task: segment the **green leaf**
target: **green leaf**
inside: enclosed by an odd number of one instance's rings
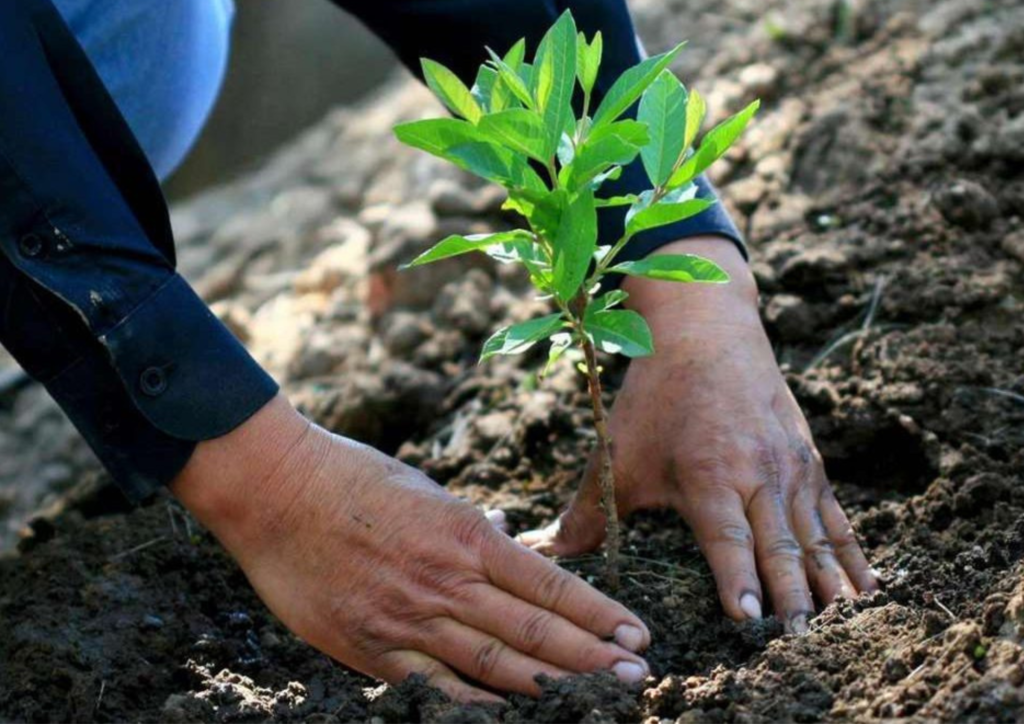
[[[468,171],[484,178],[507,186],[522,183],[522,168],[515,163],[516,159],[507,150],[487,141],[462,144],[450,149],[448,159]]]
[[[544,183],[529,166],[526,160],[518,157],[510,151],[492,142],[489,136],[467,121],[451,118],[439,118],[400,124],[394,128],[395,135],[402,142],[425,151],[448,161],[470,172],[508,187],[520,187],[545,188]]]
[[[547,132],[546,158],[550,159],[554,156],[563,132],[573,118],[572,97],[576,79],[577,43],[577,31],[571,12],[566,11],[544,36],[537,50],[532,78],[532,88],[537,110],[541,113]]]
[[[571,190],[582,187],[611,166],[623,166],[632,162],[640,152],[640,148],[617,135],[606,135],[594,140],[590,139],[577,150],[576,156],[571,166],[565,168],[563,181]]]
[[[607,208],[633,205],[639,201],[639,196],[632,195],[619,196],[604,198],[599,198],[594,201],[597,208]]]
[[[627,219],[627,232],[631,235],[650,229],[670,224],[687,219],[704,211],[716,202],[712,199],[694,199],[680,203],[661,203],[641,209]]]
[[[523,105],[529,108],[533,108],[534,102],[529,90],[523,79],[519,74],[521,69],[513,69],[501,58],[488,47],[487,51],[491,56],[492,63],[494,68],[498,73],[501,81]]]
[[[579,33],[577,41],[577,73],[580,84],[585,93],[590,93],[595,85],[603,53],[603,40],[602,35],[599,30],[595,35],[592,42],[588,44],[583,33]]]
[[[615,136],[626,142],[641,148],[651,142],[651,137],[647,124],[631,119],[626,119],[605,124],[593,130],[587,138],[587,142],[596,142],[608,136]]]
[[[606,293],[594,299],[589,303],[586,311],[585,318],[598,312],[610,309],[625,301],[629,296],[627,292],[617,289]]]
[[[453,235],[446,238],[423,253],[410,262],[401,266],[400,270],[423,265],[475,251],[483,251],[492,246],[512,242],[532,240],[532,235],[524,231],[517,230],[490,234],[480,234],[467,236]]]
[[[608,273],[616,273],[659,280],[688,283],[694,282],[713,283],[725,283],[729,281],[729,275],[713,262],[700,256],[685,254],[676,255],[665,254],[649,256],[641,260],[622,262],[608,269]]]
[[[423,58],[421,62],[426,83],[430,88],[452,112],[465,118],[472,123],[478,122],[482,114],[479,104],[465,84],[450,70],[437,62]]]
[[[727,119],[707,133],[702,140],[699,149],[674,173],[669,181],[668,186],[673,187],[689,182],[701,174],[715,161],[722,157],[738,138],[759,108],[760,101],[754,101],[743,110]]]
[[[689,149],[695,141],[703,122],[706,112],[706,104],[702,95],[694,88],[690,93],[687,100],[686,111],[686,119],[684,139],[684,149]]]
[[[505,147],[539,161],[543,163],[547,163],[546,148],[546,131],[544,123],[536,112],[519,108],[506,110],[484,116],[477,126],[481,131]]]
[[[550,260],[540,245],[533,241],[531,235],[530,240],[521,239],[499,243],[487,247],[483,252],[499,263],[506,264],[520,263],[525,267],[534,286],[542,291],[546,292],[550,290],[552,279]]]
[[[478,70],[477,76],[471,91],[474,98],[484,111],[492,110],[491,105],[494,87],[498,77],[495,70],[483,64]]]
[[[525,59],[526,51],[526,43],[525,38],[522,38],[511,47],[504,56],[503,60],[513,71],[518,72]]]
[[[652,334],[644,318],[636,312],[629,310],[612,309],[601,311],[596,311],[585,318],[585,331],[599,350],[612,354],[622,354],[631,358],[649,356],[654,353]]]
[[[539,341],[552,335],[562,328],[564,320],[561,314],[553,314],[500,329],[485,342],[480,359],[482,362],[496,355],[510,355],[519,354],[526,351]]]
[[[505,82],[501,81],[499,76],[492,91],[490,108],[491,112],[498,112],[508,108],[523,107],[522,103]],[[504,55],[503,62],[517,75],[523,63],[525,57],[526,47],[525,39],[521,39]]]
[[[440,157],[447,159],[452,148],[464,144],[474,142],[485,142],[489,139],[472,124],[462,120],[450,118],[436,118],[400,124],[394,127],[394,134],[401,142]]]
[[[557,234],[554,239],[554,254],[553,277],[554,292],[564,301],[569,302],[579,289],[587,273],[597,245],[597,216],[593,193],[587,189],[579,193],[570,201],[561,217]]]
[[[680,44],[670,51],[647,59],[622,74],[607,93],[594,116],[594,125],[601,125],[615,120],[633,105],[661,72],[669,66],[686,44]]]
[[[572,344],[572,335],[567,332],[559,332],[550,337],[551,344],[549,352],[548,360],[540,376],[543,378],[548,375],[553,365],[562,357],[565,352]]]
[[[670,71],[664,70],[642,95],[637,119],[648,126],[651,142],[642,148],[641,156],[644,167],[653,186],[660,187],[667,181],[676,168],[684,149],[686,122],[687,93],[681,82]]]
[[[622,166],[614,166],[596,175],[589,183],[588,187],[595,192],[600,189],[604,182],[610,180],[616,180],[621,177],[623,170]]]
[[[502,207],[516,211],[525,217],[533,229],[546,238],[553,239],[558,235],[562,216],[568,200],[567,192],[563,189],[555,191],[537,191],[526,189],[519,189],[510,193],[509,198]]]

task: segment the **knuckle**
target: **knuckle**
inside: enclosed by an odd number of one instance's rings
[[[753,538],[749,527],[736,523],[722,523],[714,528],[709,544],[713,545],[733,547],[747,550],[753,547]]]
[[[435,561],[419,564],[413,573],[414,581],[420,587],[437,594],[443,598],[461,600],[472,593],[474,576],[461,567],[454,564],[450,561]]]
[[[855,532],[850,524],[846,524],[839,529],[833,536],[833,547],[842,550],[846,550],[852,548],[859,548],[859,543]]]
[[[480,645],[474,651],[472,657],[472,677],[485,682],[491,680],[506,646],[496,639],[491,639]]]
[[[808,542],[804,547],[805,557],[811,559],[820,568],[825,566],[835,559],[835,547],[831,540],[823,537],[818,537]]]
[[[476,551],[481,549],[488,539],[493,527],[483,514],[475,510],[460,511],[453,518],[451,522],[451,532],[455,542],[460,548]]]
[[[535,589],[539,605],[546,609],[557,609],[566,596],[572,581],[571,574],[552,564],[537,580]]]
[[[804,558],[804,551],[795,538],[789,535],[785,535],[775,539],[766,544],[765,551],[766,558],[776,562],[782,563],[803,564]]]
[[[544,611],[539,611],[525,617],[517,626],[515,637],[517,648],[524,653],[533,655],[542,650],[550,637],[553,621],[552,615]]]
[[[715,455],[702,457],[688,467],[702,484],[709,486],[731,486],[737,477],[735,461],[722,456]]]

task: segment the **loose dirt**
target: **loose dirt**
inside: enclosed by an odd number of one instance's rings
[[[506,709],[454,706],[415,679],[390,688],[344,669],[292,637],[263,607],[226,553],[168,496],[129,512],[35,391],[20,392],[0,420],[4,449],[24,449],[33,462],[7,468],[7,520],[16,521],[38,506],[14,554],[0,560],[0,720],[491,722],[802,721],[900,718],[1017,721],[1024,717],[1024,224],[1024,6],[1012,1],[856,2],[851,22],[843,23],[830,2],[721,2],[647,0],[633,5],[651,51],[687,36],[694,41],[678,69],[720,115],[759,95],[768,105],[744,145],[716,175],[750,239],[765,319],[788,380],[807,414],[839,496],[886,584],[881,594],[824,608],[803,637],[786,636],[775,622],[737,625],[723,618],[709,572],[684,525],[667,513],[644,514],[627,523],[624,600],[650,623],[652,679],[632,689],[600,675],[547,683],[539,701],[514,696]],[[500,197],[391,141],[387,129],[397,120],[436,112],[425,94],[400,78],[365,107],[335,113],[253,177],[182,206],[175,215],[185,268],[214,307],[316,421],[397,454],[476,504],[505,507],[515,529],[548,522],[568,499],[586,456],[587,399],[569,366],[538,384],[533,357],[476,367],[474,353],[492,325],[537,311],[519,279],[470,260],[400,278],[393,266],[445,232],[501,226]],[[590,557],[562,563],[599,584],[600,560]],[[49,421],[47,441],[34,439],[32,420]]]

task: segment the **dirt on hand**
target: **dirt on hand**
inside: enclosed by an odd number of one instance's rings
[[[416,679],[389,688],[345,669],[290,635],[261,604],[236,566],[169,496],[129,512],[37,389],[18,393],[0,413],[1,515],[16,522],[38,507],[15,554],[0,559],[0,720],[495,722],[801,721],[911,718],[1010,722],[1024,719],[1024,16],[1017,0],[864,0],[855,3],[725,0],[712,11],[690,0],[636,0],[637,24],[651,52],[690,38],[678,69],[719,118],[758,95],[767,101],[757,123],[714,180],[727,184],[727,202],[749,237],[766,322],[791,387],[805,410],[837,491],[885,585],[881,593],[825,607],[805,636],[786,636],[773,620],[736,624],[723,617],[709,572],[686,527],[669,513],[644,514],[625,523],[622,600],[650,624],[652,679],[631,689],[602,674],[546,683],[540,700],[513,697],[508,708],[455,706]],[[445,234],[501,229],[500,195],[395,142],[389,132],[395,122],[424,115],[429,95],[400,78],[365,106],[336,112],[254,175],[175,210],[183,267],[218,313],[315,421],[398,455],[477,504],[504,508],[515,530],[552,520],[572,492],[592,442],[577,433],[588,424],[588,400],[580,376],[567,364],[539,383],[530,356],[476,367],[476,353],[489,328],[539,312],[521,279],[469,257],[399,275],[394,266]],[[601,559],[591,556],[562,563],[600,584]],[[623,368],[611,367],[612,391]]]

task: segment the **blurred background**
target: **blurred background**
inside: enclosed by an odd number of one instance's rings
[[[398,64],[386,46],[354,19],[326,0],[236,0],[237,12],[234,29],[232,56],[224,88],[205,132],[187,160],[166,185],[169,197],[175,201],[215,184],[238,176],[323,116],[333,105],[358,99],[375,88]]]

